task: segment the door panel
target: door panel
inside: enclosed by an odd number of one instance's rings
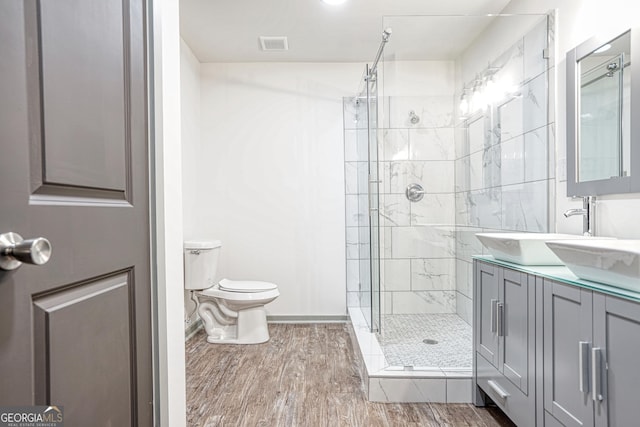
[[[545,280],[544,289],[544,387],[545,409],[566,426],[587,426],[593,424],[593,409],[589,384],[585,384],[585,392],[580,391],[579,342],[592,343],[592,292],[575,287]],[[588,374],[588,362],[585,367]]]
[[[125,153],[127,149],[127,91],[130,84],[125,49],[130,43],[128,31],[124,32],[124,25],[129,19],[127,10],[123,10],[123,0],[88,1],[84,0],[67,0],[52,2],[40,2],[35,9],[39,17],[37,27],[26,29],[40,35],[41,41],[35,63],[39,63],[41,99],[40,105],[30,105],[30,110],[41,109],[43,160],[43,179],[45,183],[111,189],[124,191],[126,182]]]
[[[135,367],[131,365],[131,344],[135,337],[135,325],[131,322],[129,309],[132,305],[132,270],[109,277],[96,279],[40,297],[35,296],[33,301],[34,325],[34,352],[36,356],[35,379],[36,404],[45,405],[49,402],[64,402],[65,416],[69,419],[92,419],[109,420],[114,425],[126,425],[132,422],[130,409],[135,406],[131,392],[131,374]],[[83,320],[81,325],[75,325],[79,318]]]
[[[622,300],[617,298],[594,293],[594,346],[601,349],[602,363],[600,370],[602,377],[604,398],[596,406],[596,426],[624,426],[637,425],[640,418],[640,405],[638,405],[637,388],[640,383],[640,371],[637,364],[640,359],[640,304]]]
[[[479,353],[496,368],[498,367],[498,339],[493,320],[495,315],[495,306],[498,301],[499,295],[498,284],[498,268],[484,263],[478,263],[475,272],[477,276],[475,281],[476,287],[474,294],[476,309],[475,320],[477,323],[476,348]]]
[[[528,278],[526,274],[504,269],[500,290],[502,294],[499,299],[504,302],[505,331],[504,336],[500,338],[503,344],[499,362],[503,374],[527,395],[530,359],[529,358],[530,350],[534,344],[534,332],[533,325],[529,322],[530,314],[533,310],[534,295],[532,291],[530,296]]]
[[[42,266],[24,265],[14,271],[0,271],[0,388],[0,402],[6,405],[50,404],[63,406],[68,425],[152,425],[152,381],[149,234],[148,162],[145,0],[58,0],[54,2],[8,0],[0,2],[0,180],[0,233],[15,232],[26,238],[44,236],[53,246],[51,261]]]

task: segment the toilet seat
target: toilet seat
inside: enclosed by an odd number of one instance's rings
[[[219,283],[219,289],[225,291],[230,292],[249,293],[262,292],[277,289],[277,285],[268,282],[256,281],[238,281],[223,279]]]

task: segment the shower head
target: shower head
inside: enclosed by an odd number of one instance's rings
[[[392,33],[392,29],[389,27],[385,29],[384,29],[382,37],[383,42],[387,42],[389,39]]]
[[[411,124],[417,124],[420,122],[420,118],[412,109],[409,113],[409,117]]]

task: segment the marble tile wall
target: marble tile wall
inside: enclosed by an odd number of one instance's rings
[[[347,307],[370,307],[371,291],[366,285],[370,283],[369,234],[368,201],[367,197],[368,187],[368,152],[366,112],[366,105],[361,102],[356,102],[356,98],[343,98],[345,178],[345,223],[346,261]]]
[[[548,58],[548,39],[552,38],[553,16],[542,21],[490,64],[499,70],[493,78],[513,82],[517,89],[511,95],[466,118],[459,117],[457,104],[460,94],[448,96],[389,96],[379,99],[383,116],[377,119],[381,125],[377,134],[380,181],[381,314],[456,313],[471,324],[472,286],[471,256],[484,251],[474,235],[477,231],[491,230],[548,231],[552,226],[549,214],[555,190],[554,145],[555,141],[552,108],[548,95],[553,87],[553,60]],[[367,185],[368,157],[366,118],[362,102],[358,107],[354,98],[344,98],[347,271],[347,306],[370,306],[371,291],[362,287],[370,280]],[[423,200],[416,203],[409,202],[404,194],[407,184],[418,183],[426,190]],[[410,110],[420,117],[419,123],[411,123]]]
[[[477,231],[508,230],[543,232],[550,229],[549,205],[555,182],[553,165],[554,127],[549,109],[548,89],[553,83],[553,61],[545,57],[550,24],[544,19],[490,65],[501,70],[494,75],[494,80],[504,79],[519,83],[510,95],[467,118],[458,118],[454,134],[456,139],[455,163],[456,167],[455,184],[456,252],[455,267],[456,277],[456,309],[461,317],[471,324],[472,302],[472,272],[471,255],[483,253],[483,248],[474,235]]]
[[[453,102],[453,94],[449,97],[436,96],[386,97],[381,100],[385,116],[382,120],[386,127],[379,134],[379,154],[381,177],[380,211],[381,225],[381,314],[456,313],[455,260],[455,160]],[[420,184],[425,190],[424,198],[418,202],[410,202],[405,195],[406,186],[413,183]],[[421,119],[418,123],[411,123],[411,110]]]

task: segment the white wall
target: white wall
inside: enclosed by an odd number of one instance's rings
[[[200,84],[200,63],[187,44],[181,39],[180,51],[181,138],[182,142],[182,182],[183,198],[182,203],[184,240],[190,240],[198,236],[198,224],[194,221],[190,221],[189,213],[197,211],[200,198],[198,196],[204,190],[201,181],[198,179],[200,168],[195,167],[201,154],[201,137],[200,133],[201,119],[200,106],[201,102],[200,95],[201,91]],[[198,319],[198,315],[194,312],[195,304],[191,299],[188,291],[184,291],[185,304],[184,308],[186,317],[191,314],[189,323],[185,324],[186,329],[194,321]]]
[[[581,207],[581,201],[566,198],[566,119],[564,115],[566,108],[566,65],[565,56],[567,51],[594,35],[606,35],[616,31],[620,33],[631,27],[640,25],[640,15],[632,12],[629,0],[512,0],[503,13],[538,13],[557,8],[556,57],[556,86],[555,91],[557,170],[556,227],[557,231],[578,234],[582,233],[582,217],[565,218],[562,214],[566,209],[573,207]],[[624,238],[640,238],[640,224],[636,219],[640,206],[640,194],[600,196],[597,208],[597,228],[600,235]]]
[[[184,200],[197,199],[196,208],[185,211],[185,237],[197,239],[220,239],[223,243],[217,278],[274,281],[279,287],[281,296],[267,307],[270,315],[334,316],[346,314],[346,286],[344,232],[344,164],[342,124],[342,97],[355,93],[363,64],[297,63],[238,63],[234,64],[201,64],[201,146],[192,168],[197,168],[197,186],[184,185]],[[197,141],[185,141],[185,153],[192,152]]]

